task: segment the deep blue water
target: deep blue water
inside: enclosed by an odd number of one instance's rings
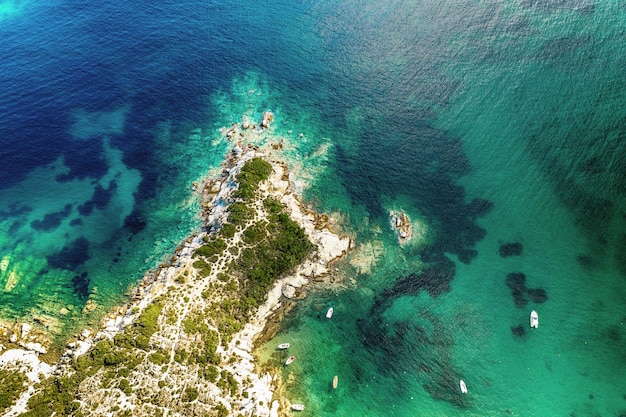
[[[197,202],[191,197],[190,184],[221,163],[226,144],[216,141],[218,128],[270,108],[277,114],[276,135],[295,139],[286,152],[292,166],[308,184],[304,194],[319,211],[338,212],[359,245],[340,268],[353,285],[311,297],[286,321],[284,334],[309,362],[289,369],[299,377],[286,388],[290,396],[302,395],[313,415],[505,415],[618,415],[626,413],[623,346],[626,297],[623,281],[626,273],[625,150],[626,89],[623,84],[625,10],[621,4],[604,1],[480,3],[414,1],[220,2],[122,2],[4,1],[0,4],[0,316],[11,321],[47,316],[56,324],[47,329],[61,338],[125,299],[129,287],[168,256],[181,239],[199,226]],[[390,209],[402,209],[424,228],[422,241],[399,248],[387,221]],[[540,308],[543,333],[525,330],[529,308]],[[335,304],[338,318],[329,326],[317,319],[329,304]],[[500,256],[501,246],[517,242],[524,250],[512,257]],[[341,373],[341,391],[329,393],[325,388],[333,373]],[[463,397],[457,391],[458,378],[467,380],[472,395]],[[80,312],[89,298],[102,307],[91,315]],[[569,316],[576,309],[594,317],[594,330],[582,318]],[[525,276],[524,287],[515,289],[510,276]],[[535,385],[541,398],[529,397],[527,387]],[[510,378],[520,380],[519,388],[509,386]],[[333,349],[319,349],[320,339]]]

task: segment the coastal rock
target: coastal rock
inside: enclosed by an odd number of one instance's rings
[[[265,111],[263,114],[261,122],[261,127],[264,129],[268,129],[270,126],[271,122],[273,122],[274,118],[273,112],[269,111]]]
[[[90,338],[92,334],[91,330],[89,329],[83,329],[80,334],[80,336],[82,340],[86,340]]]
[[[283,296],[285,296],[287,298],[292,299],[296,297],[296,288],[291,285],[287,284],[283,286],[282,291]]]
[[[106,332],[114,334],[122,330],[123,326],[123,317],[121,316],[117,316],[117,317],[106,320],[103,327],[104,327],[103,331]]]
[[[279,413],[278,415],[279,404],[278,400],[273,400],[275,401],[272,401],[270,412],[270,417],[278,417]]]
[[[236,134],[238,130],[236,125],[233,124],[233,126],[227,130],[226,130],[225,134],[228,139],[232,139]]]
[[[63,326],[61,324],[59,320],[59,319],[46,314],[39,314],[41,315],[34,316],[33,319],[35,322],[41,325],[50,330],[55,328],[59,328]]]
[[[85,314],[90,312],[96,309],[97,305],[95,301],[93,299],[89,299],[83,309],[82,313]]]
[[[85,353],[92,347],[92,344],[81,340],[79,340],[68,344],[69,351],[71,352],[71,356],[77,357],[84,354]]]
[[[249,129],[251,125],[251,122],[249,118],[245,115],[243,115],[242,118],[242,128],[245,130]]]
[[[21,328],[21,339],[26,339],[28,335],[32,328],[33,327],[26,323],[22,323]]]
[[[21,342],[18,344],[28,350],[33,351],[39,354],[43,354],[47,353],[47,348],[40,343],[34,342]]]
[[[16,369],[25,373],[25,374],[32,384],[40,382],[40,376],[49,377],[56,368],[39,360],[38,353],[31,350],[11,349],[4,352],[0,356],[0,368],[7,368]]]

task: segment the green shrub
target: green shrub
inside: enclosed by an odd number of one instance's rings
[[[20,415],[27,417],[37,417],[50,416],[54,414],[59,415],[72,415],[76,410],[77,404],[75,400],[79,385],[86,376],[82,373],[76,373],[71,376],[57,377],[51,377],[44,381],[43,385],[40,391],[31,397],[28,402],[28,411]]]
[[[230,239],[234,237],[236,231],[236,227],[232,224],[228,223],[224,223],[221,228],[220,231],[220,235],[226,239]]]
[[[237,392],[238,388],[238,384],[234,377],[230,372],[226,370],[222,370],[220,374],[221,378],[216,385],[223,390],[229,392],[232,396]]]
[[[120,380],[119,385],[120,390],[121,390],[128,396],[130,396],[132,394],[132,390],[128,379],[125,379],[125,378]]]
[[[283,206],[279,201],[272,197],[267,197],[263,202],[264,207],[268,212],[270,214],[277,214],[282,212],[283,210]]]
[[[210,275],[212,270],[212,268],[210,264],[203,260],[198,260],[193,263],[193,267],[198,271],[199,276],[203,278]]]
[[[121,363],[125,362],[126,359],[124,355],[118,352],[116,353],[110,352],[105,355],[103,359],[103,362],[105,366],[115,366],[120,364]]]
[[[200,247],[194,252],[196,255],[200,255],[208,258],[212,256],[221,254],[226,247],[226,243],[222,238],[218,238],[211,241]]]
[[[217,412],[216,416],[219,417],[228,417],[229,413],[228,414],[228,409],[222,404],[218,404],[212,409],[215,410]]]
[[[147,351],[149,350],[149,337],[146,336],[142,334],[138,334],[140,335],[136,335],[133,341],[133,346],[144,350]]]
[[[175,352],[174,359],[177,363],[183,364],[187,359],[189,355],[188,356],[188,352],[184,349]]]
[[[213,365],[208,365],[204,370],[202,376],[208,381],[213,383],[217,381],[219,375],[219,371],[217,367]]]
[[[240,287],[242,292],[241,297],[247,313],[265,301],[268,292],[275,279],[291,270],[303,261],[315,247],[309,240],[304,231],[298,224],[289,218],[283,211],[269,215],[270,223],[264,227],[268,230],[272,230],[271,235],[254,246],[243,249],[235,267],[244,275]],[[268,198],[264,204],[277,210],[273,201]],[[252,226],[243,233],[249,232]],[[256,226],[258,230],[262,226]]]
[[[185,402],[191,402],[197,399],[198,397],[198,389],[194,387],[186,387],[182,399]]]
[[[157,365],[162,365],[169,362],[169,356],[166,351],[160,350],[155,352],[154,352],[149,355],[148,358],[149,361]]]
[[[245,203],[240,201],[231,204],[228,210],[229,214],[227,220],[235,226],[241,226],[245,225],[245,223],[253,218],[255,213],[254,210]]]
[[[149,339],[154,333],[157,329],[157,321],[160,314],[163,308],[162,302],[154,302],[146,307],[141,314],[136,320],[133,327],[139,334],[144,336]]]
[[[14,402],[18,399],[21,394],[25,389],[26,376],[22,372],[4,370],[0,370],[0,387],[3,387],[0,391],[0,412],[12,406]]]
[[[168,325],[172,325],[176,324],[178,320],[178,316],[176,311],[173,307],[168,309],[166,312],[166,322]]]
[[[247,244],[252,245],[259,242],[264,239],[267,235],[266,229],[265,229],[264,225],[260,224],[255,224],[250,226],[243,232],[242,236],[242,240]]]
[[[253,158],[245,163],[237,177],[238,189],[233,194],[234,198],[249,199],[254,197],[260,182],[266,180],[272,172],[272,168],[270,164],[262,159],[257,157],[258,158]]]

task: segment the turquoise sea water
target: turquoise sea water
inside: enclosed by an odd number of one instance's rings
[[[8,320],[37,318],[61,338],[125,299],[128,288],[170,255],[180,239],[200,226],[191,183],[218,166],[228,145],[219,140],[218,128],[270,109],[276,114],[274,136],[285,138],[288,160],[309,203],[321,211],[337,212],[358,245],[338,266],[345,285],[314,289],[288,316],[278,337],[258,349],[262,366],[281,363],[275,345],[288,340],[298,360],[282,371],[286,398],[305,404],[308,416],[618,416],[626,414],[626,327],[626,290],[625,95],[624,78],[626,10],[620,2],[600,1],[493,2],[377,1],[325,1],[311,2],[163,2],[158,5],[107,1],[98,7],[85,3],[0,1],[0,129],[2,165],[0,172],[0,315]],[[404,210],[414,221],[421,238],[401,248],[388,224],[390,209]],[[520,254],[501,257],[501,246],[519,242]],[[532,309],[539,311],[539,329],[529,329],[527,316]],[[80,312],[90,298],[101,307],[86,317]],[[459,393],[459,379],[466,381],[469,394]],[[323,317],[329,305],[336,311],[330,321]],[[336,391],[331,385],[334,374],[340,379]]]

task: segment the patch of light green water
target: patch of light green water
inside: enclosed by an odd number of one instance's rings
[[[123,152],[111,145],[110,137],[123,133],[128,106],[113,111],[92,113],[78,109],[69,116],[74,122],[68,133],[77,141],[102,140],[108,172],[99,179],[62,179],[70,172],[61,159],[47,167],[35,170],[22,182],[8,190],[2,190],[0,197],[11,209],[11,215],[0,224],[0,280],[1,316],[10,319],[38,320],[53,334],[61,338],[87,324],[93,325],[114,305],[125,302],[129,291],[148,270],[157,268],[160,263],[168,261],[177,245],[200,226],[198,198],[192,191],[192,184],[222,162],[226,148],[218,133],[209,128],[183,125],[173,129],[171,120],[154,127],[153,149],[160,176],[154,197],[138,204],[135,197],[142,179],[140,172],[123,163]],[[76,256],[67,252],[75,242],[88,243],[87,259],[76,268],[71,265],[51,265],[49,259],[59,256],[72,260]],[[90,312],[83,311],[86,301],[85,294],[76,294],[73,280],[80,275],[88,297],[96,308]],[[91,203],[99,188],[109,195],[105,205],[98,201],[88,213],[80,210]],[[144,226],[133,233],[124,227],[130,215]]]
[[[61,311],[69,311],[72,318],[80,314],[81,302],[72,291],[70,282],[75,273],[58,266],[54,268],[48,264],[47,257],[63,252],[65,246],[82,239],[97,246],[110,239],[115,230],[121,227],[125,219],[133,210],[135,193],[141,179],[139,172],[128,168],[122,161],[122,153],[105,142],[104,147],[108,172],[96,182],[89,179],[58,180],[69,171],[61,158],[49,166],[33,171],[25,180],[8,190],[2,190],[0,199],[22,214],[4,219],[0,228],[2,259],[0,267],[0,285],[2,289],[2,316],[11,318],[25,316],[31,319],[43,315],[59,317]],[[87,216],[81,215],[78,208],[92,199],[96,187],[112,191],[108,205],[97,207]],[[58,331],[62,325],[54,323],[51,330]]]
[[[619,172],[623,144],[609,119],[623,120],[622,89],[615,87],[623,54],[616,41],[623,12],[613,3],[596,4],[591,14],[568,6],[545,12],[538,7],[522,9],[515,4],[496,5],[492,21],[477,32],[468,31],[449,41],[450,51],[459,54],[448,67],[452,78],[462,78],[461,94],[451,97],[451,107],[439,109],[437,125],[460,137],[472,166],[472,173],[461,181],[470,198],[481,197],[494,202],[494,210],[478,221],[488,234],[477,246],[478,256],[468,265],[459,262],[451,291],[433,300],[423,291],[417,297],[398,297],[381,315],[389,324],[406,323],[409,328],[422,325],[453,341],[442,353],[468,385],[467,408],[462,409],[432,398],[422,387],[428,382],[420,372],[385,372],[387,353],[368,348],[359,327],[381,288],[391,278],[416,269],[402,270],[407,249],[399,249],[386,225],[368,219],[365,208],[353,207],[330,169],[323,172],[313,189],[322,206],[344,211],[363,241],[341,266],[340,274],[358,278],[353,288],[321,291],[302,301],[286,321],[286,329],[259,350],[264,364],[280,367],[287,354],[296,354],[297,360],[282,371],[289,401],[306,403],[305,416],[379,416],[622,415],[626,410],[625,390],[621,375],[626,359],[624,355],[625,320],[623,279],[613,256],[619,233],[609,231],[606,255],[594,249],[594,240],[581,220],[585,214],[570,202],[583,194],[621,207],[618,176],[587,176],[583,171]],[[516,307],[505,277],[514,271],[526,274],[526,287],[544,289],[549,299],[541,304],[530,301],[524,308]],[[363,118],[357,108],[348,116],[347,127],[337,135],[349,153],[359,154],[356,142]],[[510,242],[523,243],[522,256],[500,257],[499,245]],[[527,320],[531,308],[539,312],[539,329],[531,329]],[[407,368],[419,357],[436,353],[417,350],[406,357]],[[289,353],[274,350],[281,341],[293,343]],[[331,321],[323,316],[329,305],[336,308]],[[597,110],[590,113],[583,103],[595,103]],[[332,376],[338,375],[339,387],[332,390]],[[458,391],[458,380],[454,380],[449,395]],[[419,219],[419,207],[406,209]],[[450,25],[452,33],[469,25]],[[398,202],[389,200],[384,207],[397,207]],[[519,325],[523,335],[512,333]],[[581,138],[577,131],[592,133]],[[564,197],[570,184],[573,193]],[[591,114],[590,125],[582,122]],[[576,62],[593,64],[582,68]]]
[[[425,382],[408,370],[397,370],[403,366],[397,357],[388,357],[379,348],[380,340],[364,340],[363,321],[369,317],[378,294],[399,276],[407,275],[419,269],[422,263],[417,253],[423,242],[419,240],[400,246],[389,224],[369,220],[365,216],[366,224],[361,225],[357,232],[362,239],[346,259],[339,263],[334,283],[311,287],[307,298],[298,302],[297,307],[287,314],[283,329],[276,337],[259,348],[261,367],[277,367],[282,369],[281,393],[288,402],[306,404],[303,415],[318,416],[399,416],[414,415],[418,411],[428,415],[433,410],[429,396],[421,386]],[[412,297],[408,304],[403,306],[403,298],[384,314],[390,330],[396,322],[414,319],[418,308]],[[292,344],[288,351],[276,350],[277,344],[287,342]],[[296,361],[288,366],[281,365],[289,355],[296,355]],[[329,307],[335,309],[331,319],[324,317]],[[388,204],[406,208],[401,199]],[[338,389],[331,387],[335,374],[338,378]],[[390,360],[394,362],[393,371],[387,371]],[[450,410],[445,403],[442,408]]]
[[[139,232],[131,236],[126,234],[112,238],[103,245],[92,248],[93,256],[86,262],[86,268],[91,271],[92,285],[97,288],[90,297],[107,308],[125,301],[130,286],[132,288],[147,270],[156,269],[159,264],[168,262],[175,249],[187,236],[198,231],[201,222],[198,195],[193,192],[193,184],[217,169],[223,160],[227,146],[214,129],[196,125],[180,124],[175,128],[173,121],[163,121],[154,127],[153,147],[160,178],[153,198],[141,202],[136,208],[140,221],[145,222],[144,228]]]
[[[25,2],[12,0],[5,0],[0,2],[0,23],[4,20],[15,16],[20,14],[24,6]]]
[[[474,170],[461,181],[471,195],[492,200],[495,209],[478,222],[489,231],[477,247],[479,255],[470,265],[458,264],[452,291],[433,309],[441,309],[455,335],[454,361],[463,370],[470,394],[483,415],[500,415],[504,409],[525,416],[566,415],[622,415],[626,410],[626,388],[621,377],[626,361],[623,345],[626,335],[626,294],[619,260],[614,255],[625,227],[615,219],[623,208],[623,195],[615,192],[619,179],[615,167],[624,162],[615,156],[623,153],[624,142],[615,137],[615,121],[624,117],[625,90],[614,85],[619,70],[609,62],[622,59],[626,52],[616,41],[620,12],[613,3],[598,3],[590,16],[570,9],[546,14],[513,10],[504,20],[523,17],[529,29],[508,57],[504,52],[507,44],[491,44],[503,61],[485,61],[463,66],[464,91],[439,119],[442,126],[460,136]],[[505,276],[513,271],[525,273],[527,288],[545,288],[549,300],[540,304],[531,302],[524,308],[516,308]],[[520,257],[500,258],[498,245],[508,242],[523,243],[523,253]],[[535,308],[539,314],[539,329],[528,328],[528,312]],[[522,337],[514,335],[511,328],[520,325],[526,331]],[[597,250],[598,234],[603,236],[602,250]],[[595,211],[598,204],[607,204],[607,210]]]

